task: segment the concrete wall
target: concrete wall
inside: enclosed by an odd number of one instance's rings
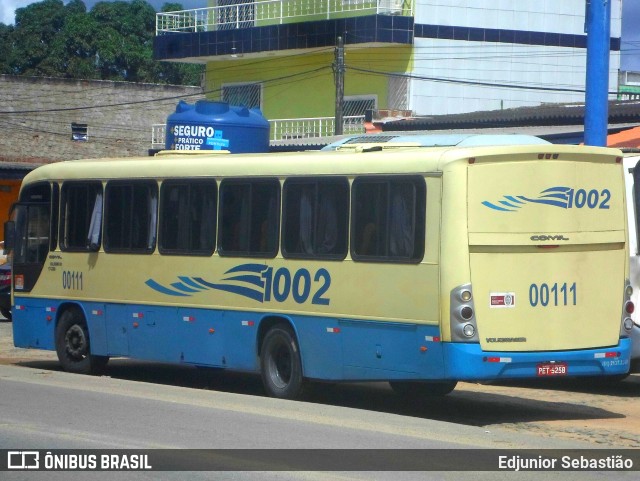
[[[201,87],[195,87],[103,81],[11,76],[1,75],[0,80],[0,162],[13,162],[45,163],[71,159],[116,157],[146,155],[151,147],[152,125],[164,123],[168,115],[174,112],[177,102],[182,99],[191,103],[203,97]],[[71,123],[87,124],[88,140],[84,142],[71,140]]]
[[[552,45],[556,34],[585,37],[585,0],[416,0],[415,24],[443,26],[461,30],[458,38],[414,38],[415,68],[412,74],[423,79],[440,79],[436,80],[412,80],[410,108],[418,115],[456,114],[475,111],[492,110],[538,105],[542,103],[567,103],[584,101],[586,77],[586,47]],[[513,43],[502,41],[478,41],[462,38],[465,28],[485,30],[485,34],[494,36],[503,31],[533,35],[532,39]],[[621,31],[621,0],[612,0],[611,23],[611,37],[619,39]],[[612,49],[610,57],[609,91],[617,91],[620,52]],[[534,88],[510,88],[521,85]],[[534,39],[546,38],[543,42]]]

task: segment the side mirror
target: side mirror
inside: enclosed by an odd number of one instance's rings
[[[5,253],[9,252],[13,250],[15,246],[16,234],[16,230],[15,221],[7,221],[4,225],[4,251]]]

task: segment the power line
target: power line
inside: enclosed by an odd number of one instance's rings
[[[571,88],[548,87],[529,85],[485,82],[473,80],[458,79],[442,77],[434,77],[422,76],[411,74],[403,74],[383,72],[378,71],[347,66],[347,69],[373,75],[379,75],[406,78],[418,80],[467,85],[495,88],[541,91],[545,91],[563,93],[585,93],[585,89]],[[609,92],[610,95],[617,95],[618,92]]]

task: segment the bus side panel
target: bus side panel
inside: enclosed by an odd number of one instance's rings
[[[51,350],[55,349],[54,333],[55,324],[53,320],[55,314],[46,311],[51,301],[35,299],[24,299],[16,297],[12,312],[14,345],[21,348],[34,348],[47,350]]]
[[[92,354],[108,356],[107,333],[105,319],[106,306],[101,303],[82,303],[81,306],[83,310],[89,332]]]
[[[132,323],[132,320],[128,322],[130,318],[131,314],[129,306],[122,304],[108,304],[106,307],[106,324],[108,352],[110,356],[129,356],[129,350],[128,330]]]
[[[242,371],[259,371],[259,364],[257,354],[257,336],[260,316],[254,312],[230,311],[220,311],[218,315],[223,326],[224,332],[224,348],[220,353],[216,353],[220,365],[229,368]]]
[[[413,379],[442,379],[444,371],[443,359],[438,327],[434,326],[383,322],[340,320],[340,334],[342,341],[344,380],[390,380]]]

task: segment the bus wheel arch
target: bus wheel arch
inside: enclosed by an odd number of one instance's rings
[[[265,390],[269,396],[286,399],[298,399],[302,394],[305,383],[303,372],[302,359],[298,338],[290,321],[281,317],[269,317],[262,320],[258,334],[258,354],[260,361],[260,371]]]
[[[109,356],[99,356],[91,354],[91,345],[89,329],[82,309],[74,304],[66,304],[59,307],[55,333],[55,345],[58,358],[64,370],[70,372],[82,374],[98,374],[103,371],[109,359]]]

